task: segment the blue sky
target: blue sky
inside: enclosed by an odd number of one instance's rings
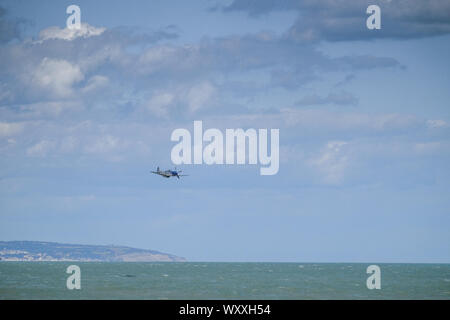
[[[450,5],[448,1],[349,1],[232,0],[223,1],[80,1],[82,28],[77,34],[65,29],[68,1],[0,1],[0,240],[36,240],[91,244],[113,244],[154,249],[183,256],[190,260],[217,261],[410,262],[450,262],[450,112],[449,99]],[[280,170],[276,176],[260,176],[259,165],[186,165],[181,168],[190,176],[181,180],[165,179],[148,173],[157,167],[172,167],[170,133],[177,128],[193,129],[193,120],[202,120],[204,128],[278,128],[280,132]],[[369,4],[379,4],[382,16],[382,30],[367,30],[365,10]]]

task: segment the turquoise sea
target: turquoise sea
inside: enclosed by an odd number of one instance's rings
[[[366,285],[367,278],[366,269],[371,264],[353,263],[206,263],[202,262],[158,263],[63,262],[0,262],[0,299],[450,299],[450,264],[377,264],[381,269],[381,289],[369,290]],[[66,281],[69,276],[66,272],[66,268],[74,264],[81,268],[81,290],[67,290]]]

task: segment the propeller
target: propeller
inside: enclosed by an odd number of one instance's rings
[[[174,171],[178,173],[181,173],[183,171],[181,170],[177,170],[177,168],[175,165]]]

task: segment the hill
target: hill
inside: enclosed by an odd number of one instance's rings
[[[30,241],[0,241],[0,260],[5,261],[93,261],[116,262],[144,262],[167,261],[185,261],[184,258],[154,250],[140,249],[123,246],[107,245],[90,245],[66,244],[50,242]]]

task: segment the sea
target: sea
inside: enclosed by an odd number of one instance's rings
[[[340,300],[357,299],[450,299],[450,264],[376,264],[380,269],[380,289],[368,289],[367,280],[371,275],[367,273],[367,267],[371,264],[357,263],[250,263],[178,262],[139,263],[135,262],[9,262],[2,261],[0,265],[0,299],[125,299],[235,299],[260,299],[264,300],[281,299],[336,299]],[[80,289],[67,289],[67,279],[72,275],[65,272],[70,265],[77,265],[80,269]]]

